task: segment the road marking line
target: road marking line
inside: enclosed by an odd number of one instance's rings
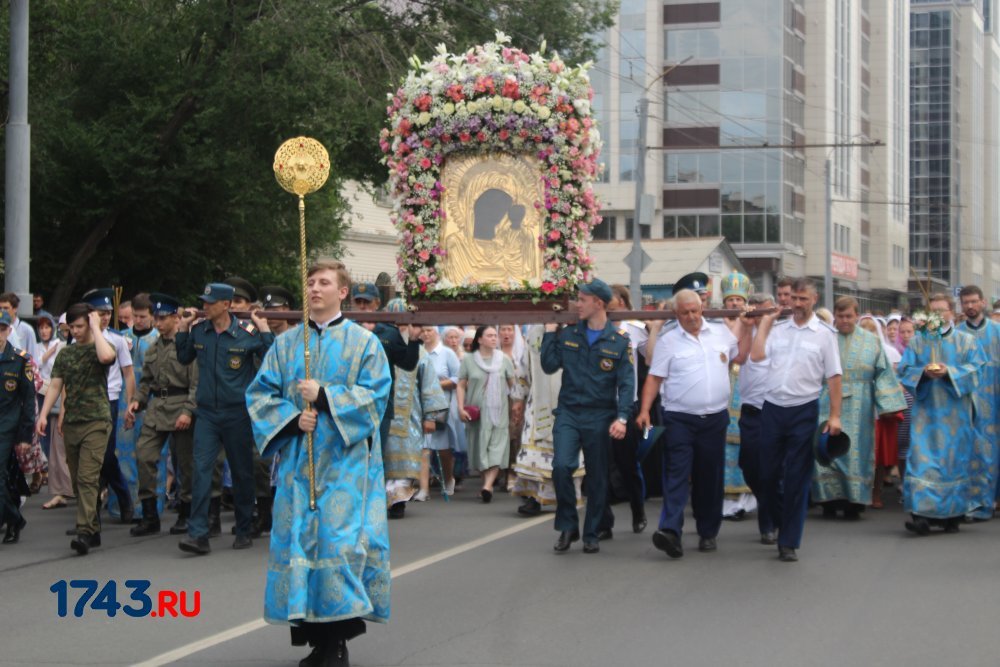
[[[437,563],[552,520],[551,515],[545,515],[520,522],[516,525],[506,529],[440,552],[392,570],[390,579],[395,579],[406,574],[423,569]],[[269,624],[261,618],[223,631],[138,663],[134,663],[133,667],[160,667],[179,660],[196,653],[265,627]]]

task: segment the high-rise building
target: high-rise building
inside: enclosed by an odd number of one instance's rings
[[[1000,200],[997,184],[1000,149],[997,145],[1000,119],[1000,48],[992,30],[993,0],[911,0],[910,34],[911,198],[910,215],[911,261],[919,277],[945,289],[973,283],[982,287],[988,296],[1000,297],[1000,268],[997,247]]]
[[[908,171],[906,118],[907,3],[902,0],[721,0],[715,2],[623,0],[617,25],[609,33],[594,74],[595,106],[605,140],[605,182],[597,188],[605,203],[605,220],[595,231],[595,240],[631,239],[634,198],[635,142],[638,126],[635,108],[644,90],[650,102],[648,141],[645,192],[656,196],[657,208],[651,225],[640,230],[644,238],[723,237],[729,242],[759,289],[771,291],[779,275],[824,277],[826,262],[826,158],[830,168],[835,291],[859,295],[867,306],[894,305],[906,288]],[[806,148],[814,144],[858,144],[878,139],[884,145],[877,148]]]

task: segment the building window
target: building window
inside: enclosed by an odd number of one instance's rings
[[[616,219],[612,216],[602,216],[600,223],[595,226],[592,230],[592,237],[594,241],[614,240],[616,237]]]
[[[633,228],[634,224],[634,218],[628,217],[625,220],[625,225],[626,239],[631,240],[634,238]],[[640,239],[650,239],[650,234],[651,226],[640,224]]]
[[[860,248],[860,263],[866,265],[870,264],[870,243],[866,240],[862,240]]]

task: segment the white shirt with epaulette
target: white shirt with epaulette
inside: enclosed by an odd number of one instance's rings
[[[825,379],[842,375],[836,330],[813,315],[808,322],[800,327],[792,319],[776,322],[768,335],[765,351],[770,370],[767,380],[766,401],[781,407],[795,407],[818,399]]]
[[[679,326],[662,336],[656,344],[650,374],[665,379],[660,389],[663,410],[698,415],[716,414],[727,408],[730,396],[729,362],[738,355],[738,341],[726,325],[709,322],[703,318],[698,336],[693,336]]]

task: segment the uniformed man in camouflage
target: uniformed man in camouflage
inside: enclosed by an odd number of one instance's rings
[[[52,368],[49,390],[36,422],[36,432],[43,437],[49,427],[48,417],[56,400],[65,388],[65,397],[59,417],[59,424],[64,436],[66,458],[77,500],[76,533],[70,546],[82,556],[101,544],[101,528],[98,515],[98,499],[101,470],[109,437],[113,427],[107,391],[107,367],[117,362],[116,350],[102,333],[101,315],[88,304],[79,302],[67,310],[66,321],[76,343],[62,348]]]
[[[190,514],[193,444],[193,420],[198,374],[197,364],[184,365],[178,361],[175,340],[179,324],[178,310],[179,304],[173,297],[162,294],[151,294],[152,312],[159,335],[156,340],[146,351],[136,399],[128,406],[127,423],[131,424],[137,412],[146,411],[136,447],[139,482],[138,495],[142,505],[142,521],[129,532],[135,537],[159,533],[160,527],[157,505],[157,483],[160,455],[167,438],[172,438],[176,457],[174,462],[180,481],[180,505],[177,523],[170,530],[172,535],[186,532],[187,520]]]

